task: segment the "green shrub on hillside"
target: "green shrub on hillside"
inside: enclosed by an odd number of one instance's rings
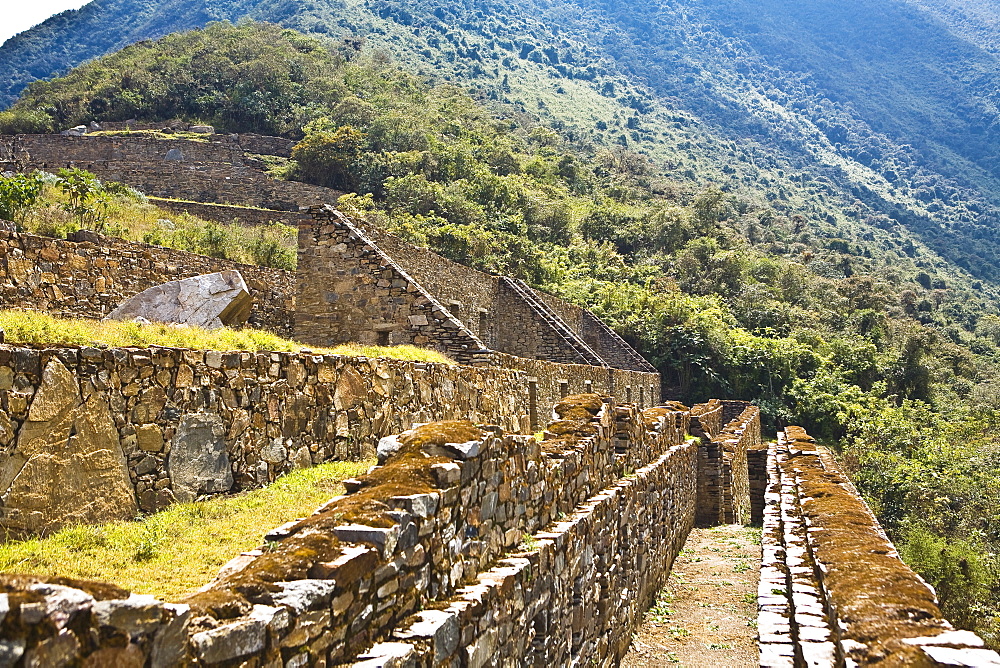
[[[22,107],[5,111],[0,111],[0,134],[43,134],[53,132],[55,128],[55,124],[51,115],[40,109],[34,109]]]
[[[7,220],[17,222],[23,222],[28,213],[37,203],[42,193],[43,181],[40,175],[36,173],[30,174],[16,174],[9,176],[0,176],[0,220]]]

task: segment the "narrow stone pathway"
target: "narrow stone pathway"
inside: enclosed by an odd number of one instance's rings
[[[751,668],[759,665],[756,637],[757,593],[760,562],[760,529],[734,525],[693,530],[675,563],[671,575],[656,604],[648,613],[621,665],[625,668],[644,668],[656,666],[682,666],[686,668]]]

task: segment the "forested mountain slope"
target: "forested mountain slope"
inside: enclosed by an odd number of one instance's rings
[[[209,3],[227,17],[261,18],[313,34],[316,40],[268,24],[222,25],[135,45],[50,82],[37,82],[0,120],[0,131],[53,130],[91,120],[184,118],[215,123],[221,131],[278,132],[301,140],[283,175],[349,191],[342,207],[463,263],[516,276],[597,311],[659,366],[670,395],[692,401],[714,396],[751,399],[762,406],[771,424],[794,421],[835,443],[906,558],[938,589],[950,617],[1000,643],[1000,477],[995,471],[1000,423],[1000,269],[996,38],[996,10],[970,0],[635,0],[526,0],[515,5],[487,0],[249,0],[224,4],[174,0],[162,11],[140,0],[99,0],[0,46],[0,78],[11,95],[32,70],[60,68],[133,39],[205,22]]]
[[[213,18],[268,20],[309,32],[386,51],[418,73],[472,87],[483,97],[506,101],[552,122],[570,138],[602,144],[618,143],[651,156],[664,171],[700,184],[715,182],[731,191],[767,189],[775,207],[793,209],[810,219],[810,228],[823,235],[859,242],[874,236],[886,251],[917,258],[923,246],[978,278],[998,278],[997,206],[1000,201],[1000,138],[996,102],[1000,73],[989,36],[996,12],[967,0],[845,0],[841,1],[745,0],[527,1],[514,6],[489,0],[401,2],[397,0],[239,0],[209,3],[204,0],[96,0],[77,12],[66,12],[0,46],[0,87],[9,102],[24,83],[136,40],[202,24]],[[938,263],[932,253],[923,264]]]

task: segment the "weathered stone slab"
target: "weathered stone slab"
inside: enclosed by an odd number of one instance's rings
[[[103,522],[134,517],[138,509],[117,430],[107,403],[96,393],[83,402],[75,378],[58,359],[52,359],[45,367],[41,385],[30,406],[27,421],[21,426],[13,452],[0,461],[0,491],[4,504],[9,528],[22,531],[46,531],[70,524]]]
[[[130,320],[142,318],[155,322],[190,325],[212,329],[227,326],[238,326],[244,324],[249,317],[253,301],[242,275],[237,270],[227,270],[222,272],[207,274],[161,284],[148,289],[122,303],[105,318],[109,320]]]
[[[222,417],[213,413],[194,413],[183,416],[172,441],[168,462],[168,469],[176,498],[182,502],[194,501],[199,495],[230,491],[233,484],[233,478],[224,438],[225,432]]]

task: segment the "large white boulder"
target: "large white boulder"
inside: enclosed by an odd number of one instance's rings
[[[126,321],[143,318],[151,322],[191,325],[210,329],[244,324],[249,317],[253,301],[242,275],[236,270],[227,270],[222,272],[207,274],[161,284],[148,289],[123,302],[104,319]]]

